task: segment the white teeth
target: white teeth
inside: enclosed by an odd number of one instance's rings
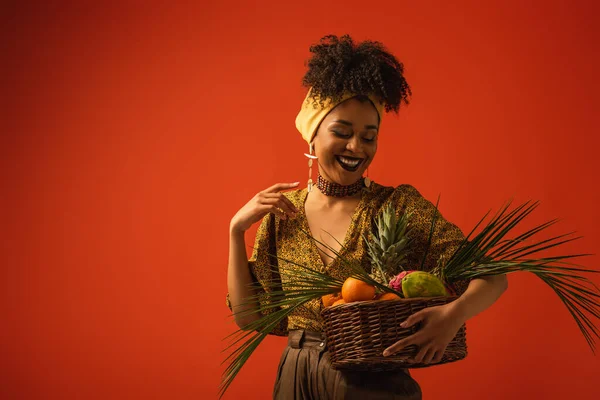
[[[346,158],[342,156],[339,156],[339,160],[350,167],[354,167],[358,165],[362,160],[355,160]]]

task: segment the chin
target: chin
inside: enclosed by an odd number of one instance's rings
[[[361,178],[362,178],[363,174],[364,171],[358,172],[354,172],[350,174],[346,171],[341,172],[343,173],[338,174],[338,178],[335,183],[345,186],[353,184]]]

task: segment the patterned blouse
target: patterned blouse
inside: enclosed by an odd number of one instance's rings
[[[287,260],[316,269],[343,280],[351,274],[349,270],[337,257],[327,266],[323,263],[314,239],[308,236],[303,232],[310,232],[303,206],[308,194],[306,188],[284,193],[299,210],[296,218],[283,220],[273,214],[268,214],[264,217],[256,235],[254,250],[249,262],[253,278],[260,283],[276,280],[286,289],[286,275],[281,276],[273,270],[290,271],[298,268]],[[371,267],[364,236],[370,237],[374,229],[374,219],[382,209],[390,203],[394,206],[398,215],[407,212],[412,212],[411,223],[413,240],[403,266],[405,270],[416,269],[420,264],[428,242],[435,206],[421,195],[413,186],[407,184],[401,185],[396,188],[382,186],[373,182],[369,189],[364,189],[339,253],[341,257],[358,261],[369,272]],[[464,235],[458,227],[438,215],[431,247],[424,265],[424,270],[430,270],[435,267],[440,257],[442,262],[453,254],[457,247],[464,239]],[[321,316],[322,304],[320,299],[306,303],[295,311],[272,333],[276,335],[285,336],[289,330],[302,329],[314,331],[322,331],[323,325]],[[465,291],[468,283],[462,282],[454,287],[459,295]],[[269,300],[266,291],[272,289],[263,287],[262,305],[267,304]],[[228,295],[226,304],[231,308]]]

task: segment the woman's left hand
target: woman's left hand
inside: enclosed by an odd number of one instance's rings
[[[415,344],[418,348],[418,353],[410,362],[422,363],[440,362],[447,346],[455,336],[459,329],[464,324],[465,320],[459,316],[453,304],[451,303],[445,305],[426,308],[412,315],[399,325],[402,327],[407,328],[417,323],[422,322],[421,329],[414,334],[397,342],[386,349],[382,355],[388,356],[398,352],[407,346]]]

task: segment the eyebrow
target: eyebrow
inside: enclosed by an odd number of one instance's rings
[[[333,122],[342,124],[348,126],[352,127],[354,125],[350,122],[345,120],[344,120],[341,119],[333,121]],[[365,128],[368,129],[373,129],[378,130],[378,126],[376,125],[365,125]]]

